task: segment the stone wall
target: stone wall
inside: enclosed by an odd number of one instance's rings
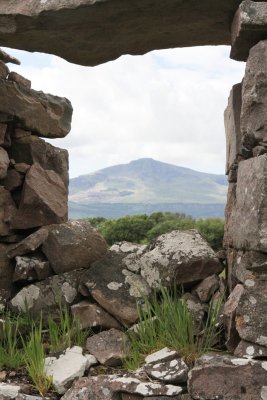
[[[80,274],[72,275],[70,271],[88,266],[107,250],[105,241],[91,228],[85,226],[81,223],[68,223],[68,151],[53,146],[41,138],[60,138],[68,134],[71,125],[72,107],[68,100],[31,89],[31,82],[15,72],[10,72],[7,63],[20,63],[0,49],[0,306],[1,310],[14,296],[15,300],[10,306],[20,311],[27,306],[22,302],[26,299],[30,308],[37,291],[45,304],[50,302],[51,307],[56,306],[56,302],[71,302],[69,294],[72,290],[72,300],[77,297],[73,292],[79,282]],[[30,297],[20,296],[18,300],[16,295],[24,286],[27,294],[30,282],[42,282],[33,287]],[[60,293],[60,287],[65,284],[65,290]],[[58,292],[56,297],[52,287]],[[64,275],[54,278],[56,274]],[[50,282],[50,299],[48,296]],[[35,312],[41,312],[40,308]]]
[[[227,158],[226,171],[229,181],[228,199],[226,209],[226,222],[224,244],[227,250],[228,270],[228,285],[230,296],[225,306],[225,318],[227,330],[227,345],[229,350],[240,356],[266,356],[267,352],[267,196],[267,40],[260,40],[262,36],[267,37],[267,2],[256,3],[248,1],[244,1],[238,10],[232,26],[233,36],[232,54],[238,59],[243,59],[247,55],[247,61],[244,79],[241,83],[233,86],[225,113],[225,122],[227,145]]]

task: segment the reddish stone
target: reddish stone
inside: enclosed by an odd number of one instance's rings
[[[14,82],[6,80],[2,80],[0,87],[0,97],[1,111],[4,113],[11,114],[19,119],[22,128],[32,131],[36,135],[49,138],[57,138],[64,137],[69,133],[71,126],[72,108],[71,104],[66,98],[62,98],[30,89],[24,86],[19,86]],[[31,112],[29,112],[29,103],[30,107]]]
[[[50,226],[48,235],[42,246],[42,250],[50,262],[53,269],[57,274],[81,268],[89,268],[92,263],[102,258],[105,254],[107,250],[107,245],[104,238],[100,235],[98,231],[91,226],[87,221],[71,221],[64,224]]]
[[[52,170],[56,172],[61,178],[65,184],[66,188],[68,187],[68,154],[67,150],[61,149],[53,146],[42,139],[32,135],[33,136],[29,135],[12,141],[11,157],[15,159],[16,164],[22,164],[20,163],[31,165],[37,163],[45,170]]]
[[[22,139],[20,138],[31,136],[31,132],[20,128],[16,128],[15,130],[11,132],[11,137],[17,139]]]
[[[214,399],[233,400],[258,400],[266,398],[266,392],[267,372],[266,363],[258,361],[239,358],[227,355],[217,355],[209,354],[201,357],[196,363],[195,367],[190,371],[188,385],[189,393],[194,399],[209,400]]]
[[[26,173],[29,169],[30,167],[30,165],[25,163],[16,163],[14,166],[15,170],[21,173],[26,174]]]
[[[67,221],[67,190],[61,178],[53,171],[49,170],[45,170],[38,164],[34,164],[27,172],[23,188],[22,196],[18,210],[11,223],[12,228],[17,229],[27,229],[55,223],[61,223]]]
[[[86,348],[90,354],[94,355],[99,362],[103,365],[108,366],[118,366],[122,364],[122,360],[126,355],[127,349],[126,345],[127,345],[126,337],[124,333],[118,330],[112,328],[112,329],[100,333],[92,336],[88,338],[86,344]]]
[[[82,329],[92,327],[96,327],[96,326],[109,329],[112,328],[120,329],[121,326],[116,319],[109,314],[101,307],[95,303],[91,303],[87,301],[83,301],[76,304],[71,307],[72,315],[79,320]]]

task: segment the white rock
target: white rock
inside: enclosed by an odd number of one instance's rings
[[[8,397],[12,399],[13,399],[18,395],[21,388],[20,386],[7,384],[5,383],[0,383],[0,398],[4,397]]]
[[[85,354],[84,356],[87,360],[86,368],[84,369],[88,370],[92,365],[94,365],[98,364],[98,362],[96,358],[94,358],[96,357],[90,354]]]
[[[88,369],[88,358],[82,354],[82,348],[78,346],[76,346],[67,349],[59,358],[51,357],[45,358],[45,372],[47,376],[52,376],[53,384],[56,391],[60,394],[65,393],[68,388],[70,383],[77,377],[82,377],[86,369]]]
[[[145,358],[145,362],[148,364],[166,360],[178,356],[177,352],[166,347],[164,348],[151,354]]]

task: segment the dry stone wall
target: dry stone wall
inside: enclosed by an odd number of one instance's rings
[[[266,357],[267,340],[267,207],[267,40],[260,40],[267,37],[267,2],[258,2],[244,1],[237,12],[232,27],[232,35],[233,39],[232,56],[238,59],[247,61],[244,79],[241,83],[233,86],[225,113],[225,122],[227,145],[227,161],[226,170],[229,180],[228,199],[226,209],[226,223],[224,243],[227,250],[228,270],[228,287],[231,293],[225,307],[225,320],[227,331],[227,348],[239,356],[252,357]]]
[[[87,224],[80,222],[68,222],[68,151],[53,146],[41,138],[57,138],[66,136],[70,130],[72,113],[72,107],[69,100],[31,89],[31,82],[15,72],[10,72],[7,63],[20,63],[0,49],[0,308],[3,309],[9,301],[9,307],[16,311],[23,311],[27,305],[33,315],[42,312],[47,313],[62,304],[71,304],[79,298],[77,289],[86,271],[72,271],[86,268],[106,252],[105,240]],[[47,310],[43,310],[46,303]]]

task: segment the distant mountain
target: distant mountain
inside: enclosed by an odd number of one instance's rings
[[[95,216],[117,217],[123,215],[141,213],[145,210],[182,212],[180,209],[194,209],[193,215],[197,213],[198,207],[201,211],[199,216],[222,216],[227,192],[227,180],[225,176],[200,172],[147,158],[143,158],[126,164],[117,165],[75,178],[70,180],[69,193],[70,217]]]

